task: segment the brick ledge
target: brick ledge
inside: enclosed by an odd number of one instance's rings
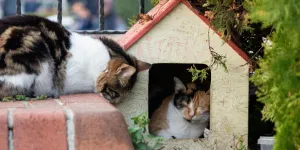
[[[99,149],[134,150],[132,142],[127,129],[127,125],[121,112],[99,95],[97,94],[75,94],[62,96],[58,99],[51,99],[35,101],[1,102],[0,103],[0,149],[6,150],[7,149],[22,150],[41,149],[46,150],[50,149],[69,150],[80,150]]]

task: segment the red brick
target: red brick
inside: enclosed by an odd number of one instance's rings
[[[18,101],[14,102],[0,102],[0,109],[13,108],[24,108],[24,102]]]
[[[0,150],[7,150],[8,148],[8,120],[7,115],[8,117],[8,111],[3,109],[4,110],[0,110]]]
[[[72,99],[72,97],[62,97],[60,100],[68,107],[72,110],[74,114],[75,130],[75,144],[76,150],[85,150],[89,149],[104,150],[134,150],[131,139],[129,135],[126,123],[123,116],[121,112],[117,110],[114,106],[106,102],[104,98],[99,97],[93,100],[100,103],[93,103],[93,101],[90,103],[79,103],[86,100],[92,96],[82,96],[77,98],[75,103]],[[69,101],[73,101],[73,103],[69,103]]]
[[[108,101],[103,98],[98,94],[93,94],[87,93],[89,94],[78,94],[68,95],[64,95],[59,98],[62,100],[66,100],[61,102],[65,103],[63,102],[72,103],[109,103]]]
[[[14,130],[13,128],[14,140],[14,150],[31,150],[35,149],[52,150],[67,150],[67,140],[66,123],[66,119],[65,114],[62,108],[61,109],[49,108],[32,108],[28,109],[21,109],[13,110]]]
[[[62,107],[54,100],[56,99],[48,99],[46,100],[42,100],[28,101],[27,104],[28,104],[27,108],[49,108],[62,109]]]

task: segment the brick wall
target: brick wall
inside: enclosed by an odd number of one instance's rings
[[[132,142],[128,132],[126,124],[122,113],[97,94],[78,94],[76,95],[71,95],[63,96],[58,99],[51,99],[35,101],[4,102],[0,102],[0,150],[75,150],[127,150],[133,149]]]

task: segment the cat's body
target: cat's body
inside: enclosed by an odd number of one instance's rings
[[[164,99],[161,105],[153,114],[150,120],[149,129],[150,133],[154,135],[163,137],[168,139],[173,138],[183,139],[190,138],[197,138],[203,135],[205,128],[207,128],[209,120],[209,92],[197,90],[193,84],[189,84],[186,88],[178,78],[174,78],[175,84],[175,93]]]
[[[71,38],[71,43],[75,43],[70,47],[70,53],[73,55],[68,60],[66,68],[66,79],[64,83],[64,91],[63,89],[64,94],[67,94],[75,92],[97,92],[95,83],[96,83],[98,77],[106,68],[110,59],[110,55],[106,48],[104,44],[100,42],[96,39],[91,39],[87,36],[83,36],[76,33],[72,33]],[[80,71],[84,69],[86,71]],[[85,43],[82,42],[85,41]],[[82,51],[85,50],[87,51]]]
[[[138,60],[134,57],[124,52],[122,48],[115,41],[103,37],[98,40],[87,35],[82,35],[68,31],[59,24],[37,16],[15,16],[0,20],[0,99],[7,96],[24,95],[32,97],[40,95],[44,95],[56,97],[60,95],[65,94],[92,92],[102,93],[105,98],[113,102],[117,101],[129,91],[135,83],[137,72],[149,68],[150,64]]]

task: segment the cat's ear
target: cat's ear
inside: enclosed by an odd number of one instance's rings
[[[179,93],[181,91],[185,91],[186,89],[185,85],[183,84],[181,80],[176,77],[174,77],[175,87],[175,93]]]
[[[130,77],[136,72],[136,69],[133,67],[127,64],[123,63],[119,68],[118,66],[117,73],[118,77],[123,80],[127,80],[131,78]]]
[[[137,60],[137,64],[138,72],[146,70],[151,68],[151,64],[148,63],[143,61]]]
[[[138,72],[146,70],[151,68],[152,65],[148,63],[137,59],[135,56],[129,55],[134,62],[136,63],[137,69]]]

